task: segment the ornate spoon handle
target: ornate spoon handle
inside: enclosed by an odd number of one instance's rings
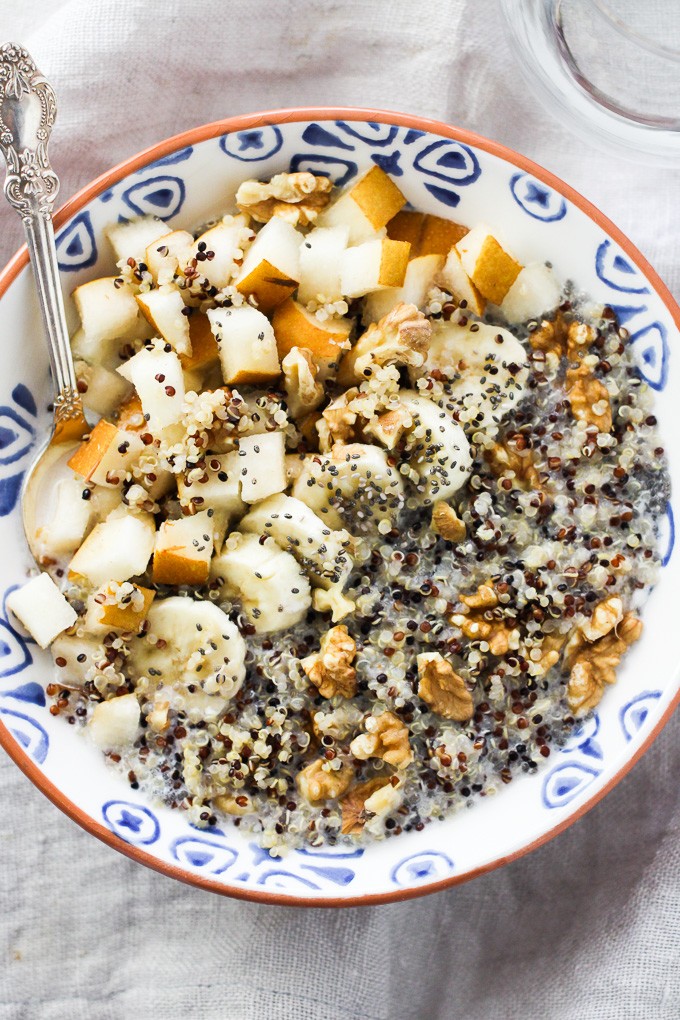
[[[81,399],[78,392],[63,304],[51,214],[59,186],[58,178],[50,166],[47,149],[56,114],[56,102],[53,89],[41,74],[27,51],[14,43],[0,46],[0,147],[7,163],[7,175],[4,188],[6,197],[22,218],[35,278],[48,345],[56,393],[54,414],[55,438],[59,441],[80,429],[84,419]]]

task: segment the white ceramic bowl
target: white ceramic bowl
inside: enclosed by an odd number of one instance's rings
[[[680,584],[680,557],[673,555],[673,511],[669,505],[660,541],[665,563],[661,578],[644,610],[645,632],[597,710],[563,751],[555,750],[538,775],[518,777],[498,795],[475,803],[448,820],[364,849],[300,850],[278,862],[229,825],[205,831],[192,828],[182,814],[151,802],[118,778],[72,726],[50,715],[43,690],[51,660],[13,626],[4,607],[7,592],[24,580],[31,561],[23,536],[18,501],[23,474],[48,423],[51,392],[37,306],[24,251],[20,251],[0,276],[0,334],[4,339],[4,367],[0,383],[0,538],[3,554],[0,576],[0,741],[19,766],[50,799],[87,830],[134,859],[187,882],[225,894],[277,903],[331,905],[379,902],[429,892],[480,874],[536,847],[579,817],[621,778],[651,742],[678,701],[678,653],[666,637],[676,626],[676,593]],[[74,314],[68,296],[76,284],[114,270],[112,255],[101,234],[107,223],[151,212],[175,226],[192,227],[225,209],[240,181],[293,168],[325,173],[341,184],[375,163],[393,175],[414,207],[472,224],[484,220],[512,240],[513,251],[522,261],[551,260],[557,275],[614,307],[630,334],[642,373],[657,393],[657,409],[677,492],[680,455],[671,394],[680,391],[680,361],[669,353],[676,344],[680,310],[635,247],[591,205],[552,175],[504,147],[440,123],[378,111],[306,109],[251,115],[208,125],[166,141],[119,166],[80,192],[58,214],[57,246],[69,313]]]

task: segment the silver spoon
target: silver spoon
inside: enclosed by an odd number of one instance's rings
[[[0,46],[0,148],[8,165],[4,193],[10,204],[22,217],[48,346],[55,392],[52,432],[25,475],[22,503],[23,522],[29,546],[36,557],[36,514],[39,483],[44,474],[64,453],[68,444],[73,445],[90,431],[78,390],[65,315],[55,246],[52,212],[60,181],[50,165],[47,148],[56,113],[56,102],[53,89],[42,75],[26,50],[16,44],[8,43]]]

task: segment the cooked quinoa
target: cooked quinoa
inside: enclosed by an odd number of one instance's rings
[[[311,322],[348,325],[334,364],[320,372],[316,351],[283,363],[284,378],[233,383],[211,363],[189,379],[176,427],[159,429],[143,405],[123,401],[106,418],[141,441],[139,454],[115,479],[125,514],[151,523],[154,562],[145,569],[104,583],[74,559],[66,572],[46,540],[45,562],[80,618],[54,645],[53,713],[85,727],[129,784],[181,811],[197,826],[230,823],[253,834],[274,856],[300,845],[362,844],[421,828],[539,768],[605,694],[626,648],[640,636],[639,611],[659,572],[658,531],[670,491],[667,467],[654,413],[653,394],[635,366],[627,335],[609,308],[596,307],[565,285],[556,301],[527,322],[507,321],[503,305],[473,309],[445,272],[443,251],[418,307],[396,295],[393,309],[370,309],[371,296],[320,294],[304,306]],[[239,247],[228,282],[217,288],[201,271],[213,253],[205,245],[165,283],[184,295],[188,322],[212,309],[258,308],[257,296],[239,289],[239,272],[262,222],[278,217],[308,232],[329,200],[328,188],[295,220],[312,187],[280,182],[257,185],[258,203],[237,227]],[[232,649],[209,683],[200,672],[213,654],[197,621],[194,650],[170,678],[171,631],[152,632],[162,605],[216,607],[230,620]],[[232,512],[200,486],[234,482],[224,457],[275,442],[287,475],[278,492],[242,504],[247,484],[269,485],[243,460]],[[160,284],[145,262],[123,258],[115,287],[152,295]],[[111,730],[100,731],[101,707],[124,697],[132,709],[130,739],[112,743]],[[258,602],[253,552],[282,565],[280,591]],[[154,357],[177,356],[163,334],[129,340],[115,354],[124,365],[142,350]],[[449,331],[455,343],[487,337],[490,346],[475,368],[450,355]],[[178,569],[172,543],[199,514],[205,525],[189,538]],[[291,492],[317,515],[299,524],[284,493]],[[83,500],[112,502],[86,475],[80,477]],[[240,588],[226,577],[233,559],[253,576]],[[225,318],[212,322],[219,348],[231,324]],[[443,449],[438,420],[457,440]],[[278,312],[267,309],[276,334]]]

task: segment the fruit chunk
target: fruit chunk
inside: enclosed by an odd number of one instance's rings
[[[138,264],[145,262],[147,247],[167,233],[167,227],[163,221],[154,216],[145,216],[128,221],[109,225],[104,231],[113,248],[117,262],[125,261],[132,256]]]
[[[99,363],[91,365],[80,359],[75,365],[78,387],[85,409],[91,410],[98,415],[105,416],[113,414],[120,404],[125,401],[132,391],[130,384],[115,372]]]
[[[242,215],[233,216],[227,215],[217,224],[200,235],[195,241],[193,255],[197,260],[197,270],[202,276],[206,277],[210,285],[220,289],[228,284],[239,267],[235,261],[243,258],[243,249],[254,235],[248,228],[249,217]],[[203,253],[210,253],[208,257]]]
[[[188,355],[192,354],[189,321],[184,312],[186,306],[179,291],[171,286],[168,285],[136,295],[137,302],[143,314],[159,335],[169,343],[178,354]]]
[[[442,286],[448,290],[460,305],[467,308],[475,314],[481,316],[484,312],[486,305],[485,299],[470,278],[464,268],[458,249],[454,247],[449,253],[439,278]]]
[[[467,274],[484,297],[495,304],[500,304],[522,269],[521,264],[515,261],[503,248],[485,225],[478,225],[468,232],[456,245],[461,258],[461,263]]]
[[[285,459],[285,438],[283,432],[275,432],[243,437],[239,441],[238,457],[242,499],[247,503],[255,503],[269,496],[283,491],[287,486]]]
[[[159,286],[172,282],[175,275],[183,275],[183,270],[190,262],[193,256],[194,238],[188,231],[178,230],[164,234],[147,247],[145,261],[150,272]]]
[[[432,254],[446,256],[452,247],[468,232],[468,228],[451,220],[429,214],[402,209],[387,225],[387,236],[395,240],[409,241],[411,245],[411,259]]]
[[[405,447],[411,469],[420,479],[417,489],[425,505],[447,499],[465,484],[470,473],[473,459],[464,431],[447,410],[415,391],[402,390],[399,395],[400,404],[410,415],[413,423],[406,435]]]
[[[293,556],[279,547],[272,537],[262,540],[258,535],[233,533],[229,538],[228,545],[221,554],[212,561],[211,577],[222,582],[222,597],[239,599],[244,611],[258,633],[266,633],[292,627],[303,619],[312,602],[309,581]]]
[[[40,647],[45,648],[62,632],[73,625],[77,619],[77,614],[52,580],[46,573],[42,573],[10,593],[6,601],[8,607],[24,626]]]
[[[70,685],[84,685],[90,678],[90,672],[94,665],[106,661],[104,649],[100,641],[95,637],[64,633],[56,638],[50,645],[50,651],[55,662],[59,658],[59,680]]]
[[[404,282],[408,262],[410,246],[407,242],[395,241],[388,239],[375,239],[346,250],[342,256],[341,273],[341,288],[343,295],[349,298],[356,298],[377,290],[393,287],[401,287]]]
[[[317,222],[323,227],[345,226],[349,228],[349,244],[357,244],[373,236],[387,224],[406,203],[406,199],[398,187],[382,169],[376,165],[342,193],[338,199],[322,213]]]
[[[352,320],[343,318],[331,318],[322,322],[291,297],[276,309],[273,318],[273,325],[278,351],[278,355],[281,360],[295,347],[305,348],[310,352],[319,372],[319,378],[323,380],[337,367],[343,351],[347,346],[352,327]]]
[[[550,268],[543,263],[533,263],[523,268],[506,294],[501,306],[502,313],[509,322],[517,323],[538,317],[556,308],[560,301],[561,293],[560,288]]]
[[[300,248],[300,281],[298,291],[298,300],[304,305],[311,301],[324,303],[337,301],[342,297],[340,275],[341,257],[348,245],[349,229],[345,225],[335,227],[317,227],[307,234]]]
[[[129,664],[133,676],[154,676],[162,687],[157,695],[178,710],[185,712],[190,721],[211,720],[217,718],[227,708],[229,701],[239,690],[245,677],[245,643],[234,623],[214,603],[181,596],[156,600],[148,615],[148,630],[146,635],[131,640]]]
[[[272,537],[280,547],[294,556],[317,584],[325,588],[343,584],[347,580],[353,564],[352,558],[347,551],[351,541],[347,531],[334,531],[308,507],[298,499],[278,493],[255,505],[240,523],[240,530]]]
[[[303,237],[291,224],[274,216],[260,231],[245,256],[241,270],[235,282],[237,290],[247,297],[254,297],[260,310],[267,312],[282,302],[297,288],[300,278],[300,247]]]
[[[180,503],[189,513],[206,510],[212,511],[212,529],[216,545],[219,545],[229,524],[244,513],[247,508],[240,494],[241,487],[240,462],[237,450],[224,454],[212,454],[206,457],[204,466],[201,474],[195,469],[177,477],[177,486]]]
[[[72,295],[81,321],[82,331],[73,345],[86,361],[100,360],[103,354],[108,354],[112,343],[124,338],[147,335],[148,331],[145,321],[141,315],[132,288],[124,283],[116,283],[116,277],[104,277],[90,281],[75,288]]]
[[[96,705],[87,726],[87,730],[95,744],[102,750],[112,750],[126,747],[134,741],[138,730],[140,718],[140,710],[137,698],[134,694],[127,694],[100,703]]]
[[[426,304],[428,293],[433,286],[435,277],[444,264],[444,257],[437,254],[429,254],[412,258],[408,263],[403,286],[374,292],[366,298],[363,316],[364,323],[374,322],[380,319],[401,302],[421,308]]]
[[[213,550],[212,522],[206,510],[194,515],[177,520],[163,522],[156,536],[153,557],[153,577],[154,583],[178,585],[199,585],[208,580],[210,561]]]
[[[145,347],[124,364],[118,368],[118,372],[125,378],[132,382],[141,400],[144,416],[148,415],[148,429],[155,434],[180,419],[185,393],[184,380],[180,361],[175,351],[166,351],[159,343],[151,347]]]
[[[121,585],[112,581],[102,587],[101,591],[95,595],[93,600],[95,608],[94,616],[96,623],[111,629],[118,629],[138,633],[156,595],[156,591],[128,582]],[[101,603],[101,598],[108,599]]]
[[[237,307],[210,309],[207,314],[218,346],[224,382],[231,385],[266,385],[277,379],[281,372],[274,331],[270,322],[263,313],[249,305]]]
[[[152,514],[114,511],[105,521],[95,526],[73,557],[69,565],[68,580],[87,583],[98,587],[112,578],[122,581],[144,573],[146,569],[153,550],[155,537],[155,524]]]
[[[145,446],[137,435],[131,434],[119,429],[108,421],[101,419],[95,426],[89,436],[76,450],[67,463],[70,468],[89,482],[107,487],[117,488],[124,480],[126,474]]]
[[[194,309],[188,318],[191,354],[180,354],[180,358],[184,371],[200,370],[219,361],[219,349],[207,315]]]
[[[83,488],[82,480],[71,476],[60,479],[55,486],[54,508],[47,524],[38,529],[36,536],[40,555],[55,558],[65,555],[72,555],[81,543],[89,526],[92,510],[90,502],[82,498]]]

